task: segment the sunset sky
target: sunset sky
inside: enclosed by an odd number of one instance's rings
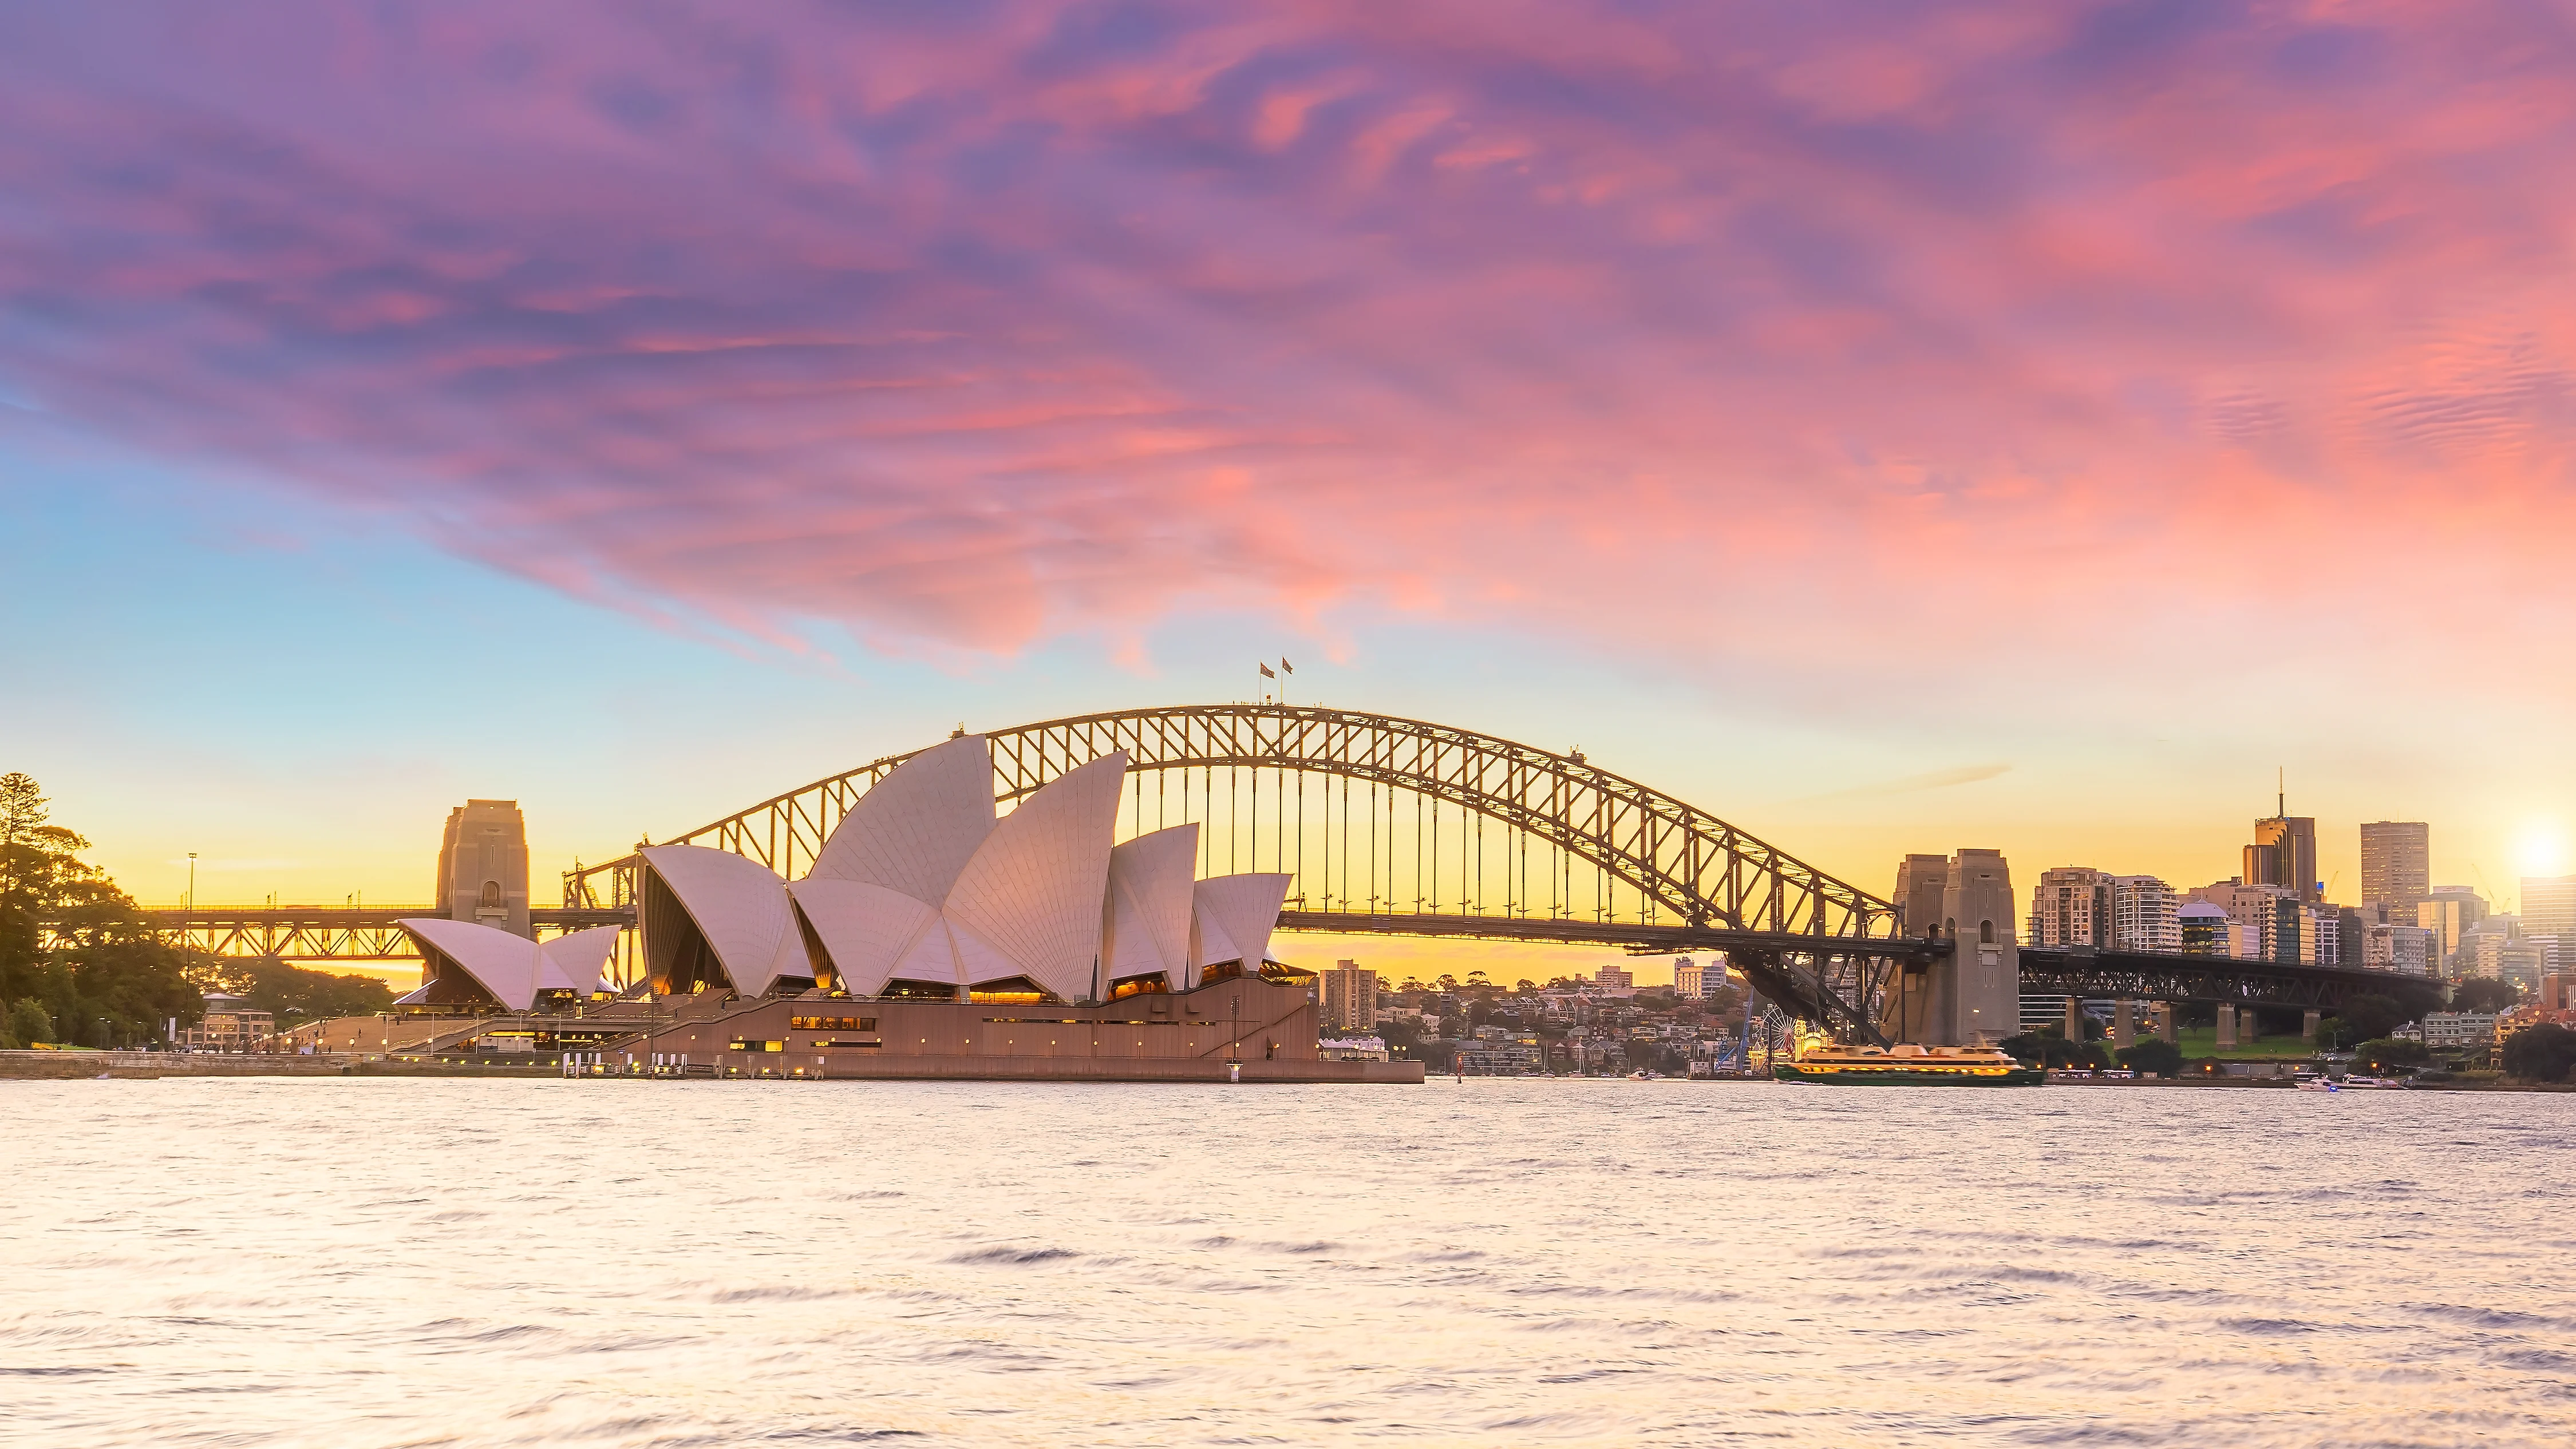
[[[201,900],[424,900],[444,811],[470,794],[523,802],[540,879],[946,733],[1129,705],[1250,698],[1256,657],[1296,659],[1292,698],[1433,719],[1562,749],[1664,788],[1880,894],[1903,852],[2000,846],[2023,884],[2067,862],[2201,883],[2228,875],[2285,767],[2292,811],[2319,817],[2324,871],[2353,900],[2360,820],[2429,819],[2437,877],[2512,898],[2519,873],[2567,869],[2576,801],[2576,17],[2550,6],[2379,4],[1022,4],[21,6],[0,12],[0,769],[27,770],[139,898],[173,903],[198,850]]]

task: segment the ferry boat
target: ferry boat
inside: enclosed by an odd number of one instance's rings
[[[2048,1076],[2043,1068],[2025,1066],[2008,1054],[1991,1047],[1927,1047],[1908,1043],[1890,1047],[1808,1044],[1791,1061],[1774,1063],[1773,1076],[1783,1082],[1840,1085],[2030,1086],[2043,1084]]]

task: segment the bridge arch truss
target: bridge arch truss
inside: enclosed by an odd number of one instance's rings
[[[1122,804],[1122,834],[1199,821],[1205,872],[1283,870],[1295,875],[1286,927],[1617,944],[1633,949],[1725,950],[1773,998],[1876,1035],[1864,1008],[1892,963],[1927,947],[1901,937],[1896,906],[1813,867],[1702,809],[1583,759],[1448,725],[1333,708],[1263,703],[1146,708],[1067,718],[990,731],[997,802],[1013,803],[1082,763],[1120,749],[1130,756],[1130,799]],[[787,878],[802,874],[851,805],[909,753],[810,783],[666,842],[714,846],[758,860]],[[634,900],[635,856],[566,873],[566,908],[616,908]]]

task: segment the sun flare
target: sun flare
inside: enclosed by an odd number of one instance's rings
[[[2519,874],[2526,876],[2553,876],[2567,873],[2569,860],[2568,832],[2560,822],[2547,821],[2528,824],[2516,837],[2515,857]]]

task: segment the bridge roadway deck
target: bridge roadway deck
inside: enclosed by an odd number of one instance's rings
[[[2416,1012],[2438,1008],[2445,995],[2440,981],[2382,971],[2280,963],[2229,957],[2022,946],[2018,952],[2022,992],[2103,998],[2335,1009],[2353,995],[2388,995]],[[1290,910],[1279,919],[1282,930],[1511,940],[1616,946],[1641,955],[1716,950],[1765,956],[1810,953],[1924,961],[1949,953],[1950,942],[1901,937],[1857,939],[1671,925],[1536,918],[1503,918],[1387,913],[1368,915]]]
[[[2026,946],[2019,950],[2022,991],[2037,994],[2334,1009],[2354,994],[2386,994],[2412,1010],[2436,1009],[2446,994],[2438,981],[2380,971],[2277,963],[2237,958]],[[1490,940],[1613,947],[1635,954],[1730,953],[1742,966],[1813,954],[1925,963],[1949,952],[1949,942],[1909,937],[1853,938],[1656,923],[1397,912],[1369,913],[1289,909],[1278,919],[1281,931]],[[155,909],[143,913],[155,928],[217,953],[308,960],[413,959],[397,922],[436,913],[427,904],[383,907],[268,906]],[[631,907],[536,907],[529,914],[541,934],[634,923]]]
[[[1750,931],[1685,925],[1534,917],[1306,911],[1282,910],[1277,928],[1287,931],[1401,935],[1615,946],[1637,954],[1731,951],[1829,954],[1927,960],[1949,953],[1949,942],[1906,937],[1840,937],[1791,932]]]

